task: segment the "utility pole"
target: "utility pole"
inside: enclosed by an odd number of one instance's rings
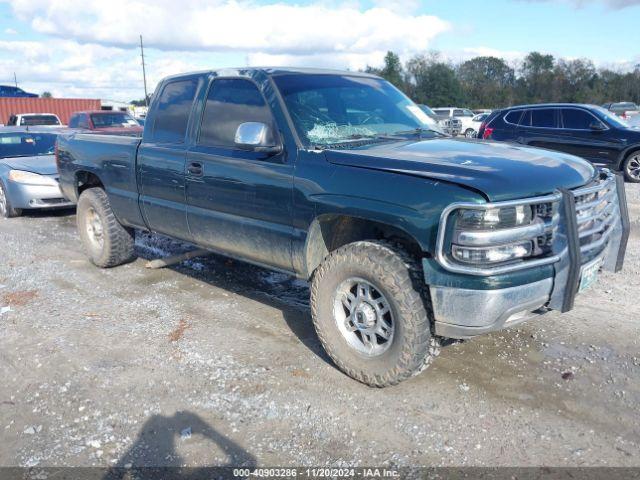
[[[144,53],[142,35],[140,35],[140,46],[141,52],[142,66],[143,76],[145,100],[145,105],[148,109],[148,96],[147,92],[146,71],[145,66]]]
[[[14,73],[14,83],[16,88],[18,87],[17,78],[15,71]]]

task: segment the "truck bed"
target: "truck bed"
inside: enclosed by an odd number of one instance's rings
[[[129,136],[81,133],[74,133],[67,135],[62,135],[58,138],[57,147],[58,168],[60,175],[60,187],[64,196],[77,203],[79,193],[76,187],[78,178],[85,176],[91,176],[98,179],[108,193],[113,211],[120,222],[126,225],[137,226],[144,226],[138,203],[138,193],[136,175],[136,154],[142,138]]]

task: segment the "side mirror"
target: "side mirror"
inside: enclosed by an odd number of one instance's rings
[[[243,148],[265,153],[276,154],[282,152],[282,147],[274,142],[272,133],[266,124],[259,122],[246,122],[239,125],[236,131],[234,140],[236,145]]]
[[[593,121],[589,126],[590,129],[594,131],[602,131],[606,130],[606,127],[600,122]]]

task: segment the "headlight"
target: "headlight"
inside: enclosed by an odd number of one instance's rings
[[[467,206],[465,205],[453,210],[449,218],[453,224],[450,230],[448,256],[450,260],[462,266],[495,268],[500,265],[550,253],[551,249],[555,224],[557,220],[557,204],[553,202],[540,202],[516,204],[506,201],[504,205],[496,204]]]
[[[531,205],[520,205],[507,207],[484,209],[462,209],[458,211],[458,216],[456,224],[459,229],[490,230],[496,229],[509,228],[530,224],[533,217],[532,209]]]
[[[58,183],[53,179],[49,177],[30,172],[17,170],[10,170],[8,179],[17,183],[38,186],[58,186]]]

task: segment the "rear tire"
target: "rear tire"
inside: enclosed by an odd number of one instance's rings
[[[22,209],[13,208],[9,199],[7,191],[4,186],[3,182],[0,181],[0,217],[7,218],[12,218],[20,216],[22,213]]]
[[[470,128],[465,131],[465,137],[468,138],[476,138],[476,133],[474,129],[473,129]]]
[[[311,291],[311,307],[314,326],[324,349],[338,367],[349,376],[369,386],[382,387],[394,385],[415,375],[427,368],[439,353],[439,341],[431,334],[431,321],[419,268],[410,256],[400,249],[387,243],[374,241],[360,241],[343,246],[331,253],[316,271],[313,277]]]
[[[77,209],[77,226],[85,250],[91,262],[100,268],[109,268],[127,263],[135,259],[134,248],[135,235],[133,230],[122,226],[118,221],[112,211],[107,195],[102,188],[91,188],[82,192],[79,198]]]
[[[625,178],[628,182],[635,183],[640,183],[640,151],[636,151],[631,153],[630,153],[623,163],[623,170]]]

